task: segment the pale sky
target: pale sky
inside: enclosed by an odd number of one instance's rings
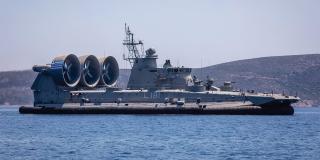
[[[172,63],[191,67],[201,67],[236,60],[268,56],[320,53],[320,0],[195,0],[191,1],[185,0],[130,0],[126,1],[118,0],[86,0],[0,0],[0,70],[17,70],[30,69],[35,64],[43,64],[50,63],[55,56],[71,53],[78,55],[93,54],[99,57],[106,55],[116,56],[121,68],[130,67],[122,59],[124,49],[122,42],[124,35],[124,22],[128,23],[138,40],[143,40],[146,49],[150,47],[155,48],[159,56],[158,66],[162,65],[165,59],[171,59]]]

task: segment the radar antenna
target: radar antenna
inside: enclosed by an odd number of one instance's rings
[[[133,66],[134,60],[138,58],[142,58],[144,57],[143,52],[144,54],[144,48],[143,43],[140,39],[137,43],[135,40],[133,36],[135,35],[130,31],[129,27],[125,22],[125,32],[126,36],[124,40],[123,41],[123,45],[127,47],[128,51],[128,55],[126,58],[125,53],[123,56],[124,60],[128,61],[131,65],[132,66]],[[140,44],[140,53],[137,46],[139,46]]]

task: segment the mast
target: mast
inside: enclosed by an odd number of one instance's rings
[[[143,52],[144,54],[144,48],[143,43],[140,39],[137,43],[134,38],[134,34],[130,31],[129,26],[126,25],[126,22],[125,24],[125,34],[126,36],[124,40],[123,41],[123,45],[127,47],[128,51],[128,54],[126,58],[125,53],[123,56],[124,60],[128,61],[131,65],[132,68],[135,59],[139,58],[143,58],[144,57]],[[140,46],[140,51],[138,50],[138,46]]]

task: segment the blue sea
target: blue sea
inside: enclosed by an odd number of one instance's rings
[[[0,106],[0,159],[21,159],[25,160],[32,159],[147,159],[184,159],[237,159],[308,159],[320,160],[320,108],[296,108],[295,116],[257,116],[195,115],[29,115],[19,115],[17,106]]]

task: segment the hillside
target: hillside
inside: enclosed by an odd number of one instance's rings
[[[236,61],[206,67],[201,69],[194,69],[193,74],[197,75],[199,78],[204,79],[209,76],[215,79],[215,85],[220,86],[225,81],[234,81],[236,88],[245,90],[250,89],[261,91],[271,92],[272,91],[280,93],[284,92],[293,95],[298,94],[304,101],[299,105],[308,105],[319,106],[320,102],[320,54],[312,54],[310,55],[297,55],[289,56],[267,57],[252,59]],[[32,94],[30,87],[36,75],[37,74],[30,70],[24,71],[0,72],[0,104],[8,103],[11,104],[32,104]],[[118,86],[125,87],[129,77],[130,71],[128,70],[121,70],[118,82]]]
[[[0,104],[6,104],[4,103],[15,104],[32,104],[33,98],[32,92],[30,88],[31,85],[34,79],[35,79],[36,73],[30,70],[26,70],[28,71],[16,71],[0,72]]]
[[[289,56],[267,57],[252,59],[236,61],[211,66],[200,69],[193,69],[194,74],[203,79],[208,75],[212,76],[216,80],[216,84],[221,84],[225,81],[232,81],[236,82],[235,85],[238,89],[253,89],[259,91],[271,92],[272,90],[279,93],[286,92],[284,93],[294,95],[296,94],[304,100],[304,102],[309,103],[309,105],[320,105],[320,54],[313,54],[309,55],[295,55]]]

